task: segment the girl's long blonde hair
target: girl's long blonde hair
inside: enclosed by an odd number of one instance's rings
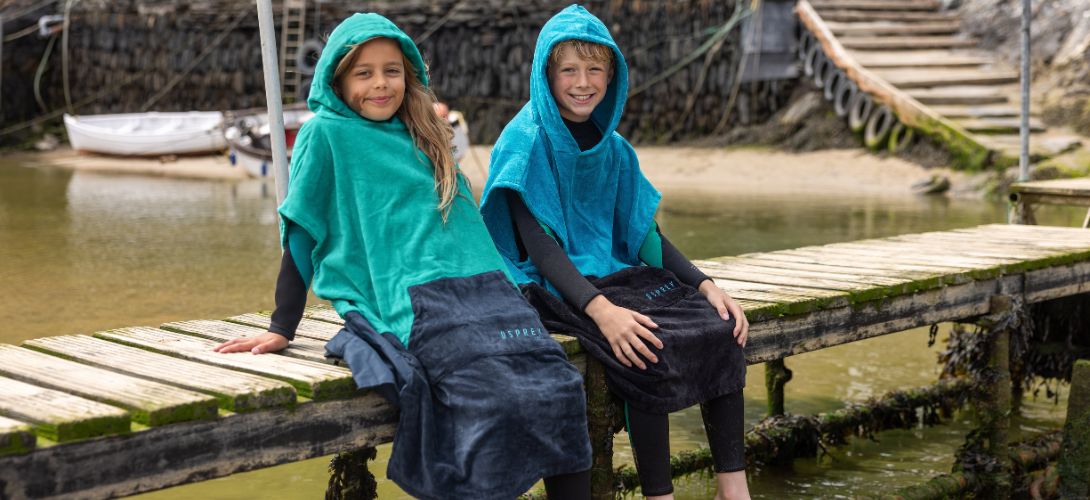
[[[427,157],[431,162],[434,170],[434,186],[439,199],[438,207],[445,222],[455,198],[458,193],[459,172],[453,157],[452,146],[453,130],[450,124],[438,116],[433,106],[437,99],[432,90],[423,85],[412,62],[402,54],[403,63],[405,70],[405,95],[397,114],[405,124],[415,144]],[[338,82],[341,76],[348,70],[358,51],[366,42],[352,46],[351,50],[342,58],[335,71],[334,82]]]

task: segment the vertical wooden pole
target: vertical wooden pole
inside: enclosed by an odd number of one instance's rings
[[[982,436],[985,440],[983,452],[992,458],[998,467],[994,474],[990,490],[987,494],[988,498],[1002,499],[1009,498],[1011,487],[1011,463],[1008,447],[1008,433],[1010,425],[1011,403],[1011,380],[1009,359],[1010,353],[1010,332],[1008,328],[1002,328],[993,333],[994,337],[988,349],[988,369],[983,377],[986,396],[977,402],[977,416]],[[979,325],[992,331],[1013,313],[1013,300],[1006,296],[996,296],[991,299],[990,314],[980,320]]]
[[[765,378],[767,394],[767,409],[769,417],[777,416],[781,416],[785,414],[785,409],[784,386],[793,378],[793,372],[786,367],[784,359],[778,359],[765,363]]]
[[[368,461],[376,458],[377,452],[375,448],[363,448],[358,450],[337,454],[332,460],[329,467],[330,477],[325,496],[325,500],[371,500],[377,498],[377,483],[374,476],[368,469]]]
[[[1090,492],[1090,360],[1080,359],[1075,362],[1071,380],[1071,389],[1068,401],[1066,420],[1064,426],[1062,449],[1058,463],[1058,470],[1060,477],[1060,498],[1086,498]]]
[[[592,448],[591,491],[593,500],[610,500],[614,498],[613,440],[619,422],[623,422],[623,413],[617,401],[608,390],[604,365],[589,355],[586,358],[586,367],[585,383],[587,396],[588,430]]]

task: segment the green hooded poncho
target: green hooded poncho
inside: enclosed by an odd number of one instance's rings
[[[287,244],[287,224],[296,224],[316,242],[310,258],[314,269],[312,288],[316,296],[329,301],[342,317],[353,310],[361,314],[380,332],[391,332],[407,347],[414,318],[407,288],[445,277],[463,277],[496,270],[507,272],[479,215],[465,180],[460,178],[459,192],[444,223],[438,205],[432,163],[413,141],[404,123],[396,116],[380,123],[359,116],[337,96],[332,87],[336,65],[354,45],[381,36],[397,41],[424,86],[428,83],[425,64],[413,41],[385,17],[375,14],[355,14],[340,24],[331,35],[316,68],[307,105],[317,114],[303,125],[296,140],[292,157],[288,195],[280,208],[282,244]]]

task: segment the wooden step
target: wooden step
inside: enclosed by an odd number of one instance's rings
[[[845,9],[869,11],[935,11],[942,6],[938,1],[926,0],[908,0],[898,1],[876,0],[811,0],[810,3],[819,12],[824,9]]]
[[[928,105],[957,104],[966,105],[996,104],[1009,102],[1005,88],[992,86],[958,86],[954,87],[944,87],[925,89],[915,89],[905,90],[906,94],[923,104]]]
[[[890,51],[867,51],[851,51],[851,56],[861,65],[870,69],[905,67],[943,67],[976,66],[992,64],[996,61],[992,56],[965,51],[934,50]]]
[[[876,21],[872,22],[856,22],[852,23],[828,22],[826,26],[837,36],[878,36],[901,35],[952,35],[958,33],[960,26],[959,21],[948,21],[925,23],[902,23],[890,21]]]
[[[978,44],[975,39],[950,36],[901,36],[877,37],[852,36],[848,37],[839,37],[842,46],[848,49],[869,50],[879,50],[902,49],[907,50],[930,49],[944,49],[974,47]]]
[[[0,414],[28,422],[32,425],[35,433],[47,439],[57,442],[64,442],[101,436],[126,433],[130,431],[130,413],[121,408],[101,403],[56,390],[46,388],[5,377],[0,377]]]
[[[350,372],[346,368],[274,354],[253,355],[247,352],[224,354],[211,350],[220,342],[194,336],[148,327],[133,327],[95,333],[95,337],[125,344],[173,356],[286,381],[295,387],[299,395],[316,400],[325,400],[345,397],[354,394],[356,388]]]
[[[932,87],[942,87],[972,85],[1000,85],[1017,82],[1019,78],[1019,73],[1012,71],[980,70],[976,69],[950,68],[915,68],[913,69],[893,69],[875,70],[876,74],[891,84],[901,89]]]
[[[1081,147],[1081,138],[1077,136],[1030,136],[1030,152],[1034,157],[1043,158],[1055,156]],[[1020,134],[996,134],[978,136],[982,144],[1007,156],[1017,158],[1020,154]]]
[[[932,22],[955,21],[959,19],[956,13],[941,12],[909,11],[893,12],[839,9],[818,9],[819,16],[826,22],[862,22],[883,21],[906,22]]]
[[[1003,104],[1001,105],[965,106],[961,105],[942,105],[930,106],[933,111],[948,118],[1003,118],[1016,117],[1020,116],[1021,111],[1017,106],[1010,104]]]
[[[297,401],[294,388],[286,382],[171,357],[83,335],[73,335],[42,338],[26,341],[23,346],[91,365],[216,396],[221,408],[235,412],[244,412],[258,409],[292,405]]]
[[[968,119],[954,119],[957,123],[970,132],[984,134],[1014,133],[1018,133],[1020,129],[1020,118],[970,118]],[[1030,128],[1031,132],[1040,132],[1046,129],[1044,125],[1039,119],[1031,117],[1030,122]]]
[[[61,391],[129,410],[134,421],[151,426],[159,426],[177,422],[217,418],[218,414],[217,402],[213,397],[151,381],[119,374],[111,371],[85,365],[16,346],[0,345],[0,374],[28,383]]]
[[[36,445],[36,436],[33,434],[31,425],[25,422],[20,421],[0,416],[0,457],[10,455],[21,454],[33,450]]]

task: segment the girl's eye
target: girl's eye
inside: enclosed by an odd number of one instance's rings
[[[356,73],[357,78],[358,77],[365,78],[371,75],[369,71],[360,71]]]
[[[391,68],[387,70],[387,74],[394,75],[399,75],[402,71],[398,68]]]

